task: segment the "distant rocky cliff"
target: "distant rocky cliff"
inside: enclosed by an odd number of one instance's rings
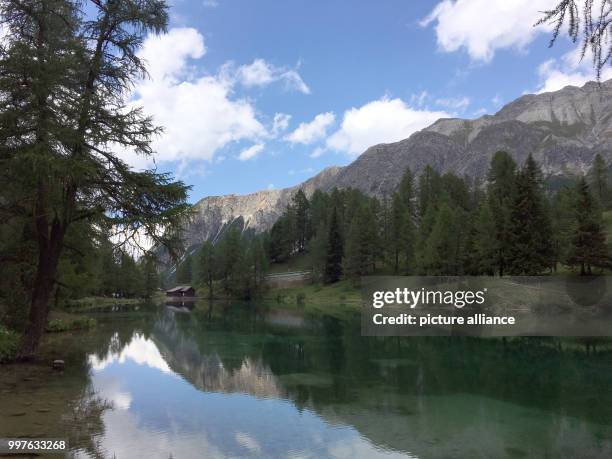
[[[196,245],[208,240],[215,241],[230,224],[239,224],[245,230],[251,230],[258,232],[269,228],[282,213],[294,194],[301,188],[309,197],[315,189],[328,189],[341,168],[337,167],[331,167],[325,169],[315,176],[297,186],[283,189],[261,191],[245,195],[206,196],[194,205],[194,214],[186,225],[184,235],[188,246]]]
[[[555,92],[523,96],[505,106],[494,115],[486,115],[474,120],[443,119],[399,142],[370,147],[352,163],[345,167],[329,168],[303,183],[291,188],[263,191],[251,194],[207,197],[195,204],[195,214],[184,230],[188,244],[192,245],[217,238],[227,225],[235,222],[256,232],[269,228],[282,212],[294,193],[301,187],[309,196],[316,188],[327,191],[336,186],[340,188],[354,187],[372,195],[380,196],[393,190],[407,166],[416,174],[428,164],[443,172],[450,171],[471,176],[484,177],[491,157],[498,150],[508,151],[520,164],[531,152],[548,175],[564,175],[587,171],[596,153],[600,153],[609,161],[612,157],[612,80],[599,84],[591,82],[581,88],[569,86]]]

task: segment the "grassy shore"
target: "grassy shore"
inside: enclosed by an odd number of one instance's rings
[[[83,315],[57,311],[53,311],[50,315],[48,323],[46,327],[46,332],[61,332],[79,330],[92,328],[96,326],[96,320],[90,317],[84,316]]]
[[[341,281],[330,285],[314,284],[283,288],[276,288],[270,289],[264,294],[263,301],[268,307],[277,307],[285,309],[290,308],[300,308],[307,312],[318,313],[324,312],[326,314],[340,317],[349,314],[353,314],[359,311],[361,307],[361,295],[360,288],[350,281]]]
[[[8,361],[14,358],[18,349],[19,341],[19,335],[12,331],[8,330],[1,325],[0,326],[0,362]]]
[[[160,293],[159,298],[157,296],[151,299],[139,298],[123,298],[101,297],[87,297],[78,299],[70,300],[66,303],[66,308],[72,311],[87,312],[87,311],[103,309],[121,305],[134,305],[146,303],[151,301],[155,301],[164,296]]]

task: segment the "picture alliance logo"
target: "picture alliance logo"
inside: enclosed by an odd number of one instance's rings
[[[396,288],[395,290],[381,291],[374,291],[372,295],[372,306],[377,309],[382,308],[387,305],[403,305],[413,309],[420,305],[451,305],[460,309],[466,306],[473,305],[484,305],[486,298],[487,288],[474,291],[470,290],[436,291],[423,288],[416,290],[405,288]]]

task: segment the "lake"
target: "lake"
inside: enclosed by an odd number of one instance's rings
[[[0,437],[67,438],[74,458],[215,458],[234,457],[289,458],[520,458],[542,457],[612,458],[612,353],[604,352],[587,355],[580,345],[548,339],[489,340],[453,337],[419,338],[361,338],[359,314],[313,315],[298,309],[280,311],[260,305],[201,304],[191,311],[152,305],[123,307],[109,313],[94,313],[99,325],[92,331],[48,335],[41,355],[44,359],[63,358],[66,362],[65,372],[52,371],[46,363],[0,366]]]

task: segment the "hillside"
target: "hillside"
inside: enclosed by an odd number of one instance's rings
[[[350,164],[344,167],[329,168],[299,185],[287,189],[260,191],[252,194],[205,197],[194,205],[195,215],[186,226],[185,233],[188,245],[196,245],[205,240],[215,240],[227,225],[235,222],[248,229],[258,232],[269,228],[284,209],[294,193],[301,188],[309,195],[317,188],[327,191],[336,186],[340,188],[354,187],[372,195],[381,196],[392,191],[407,167],[417,174],[428,164],[443,172],[449,171],[481,178],[485,176],[491,156],[498,150],[508,151],[520,164],[531,152],[548,176],[559,176],[584,172],[588,169],[595,155],[600,152],[608,162],[612,157],[612,79],[600,84],[589,82],[580,88],[569,86],[555,92],[523,96],[508,104],[494,115],[486,115],[473,120],[455,118],[443,119],[399,142],[372,146]]]

